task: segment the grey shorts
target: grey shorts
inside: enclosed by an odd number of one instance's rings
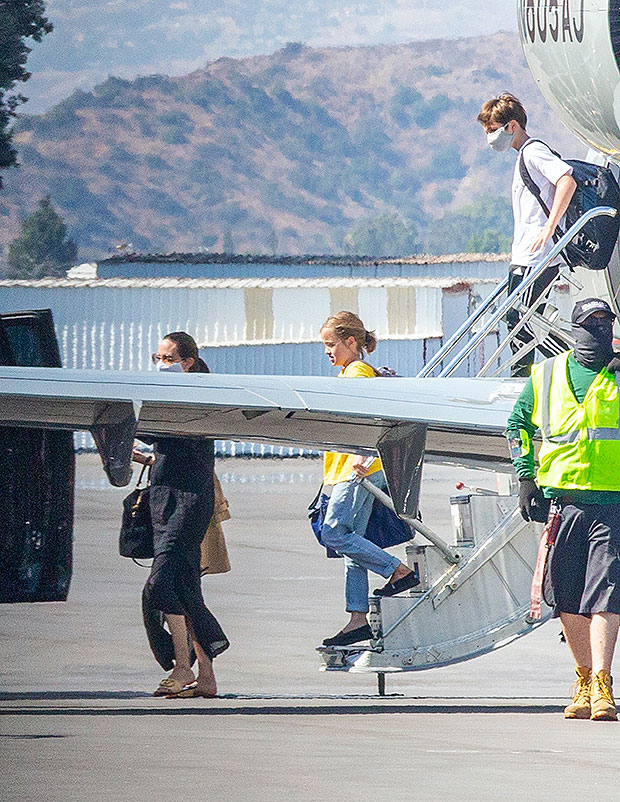
[[[605,612],[620,614],[620,504],[602,505],[561,502],[561,521],[549,566],[549,575],[555,599],[554,615],[564,612],[589,616],[594,613]]]

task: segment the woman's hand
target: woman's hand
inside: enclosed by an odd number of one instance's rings
[[[363,478],[369,473],[369,467],[366,466],[367,457],[359,455],[354,458],[352,465],[352,470],[358,477]]]
[[[132,460],[136,462],[144,465],[148,465],[154,463],[154,455],[145,453],[136,448],[133,448],[132,453]]]

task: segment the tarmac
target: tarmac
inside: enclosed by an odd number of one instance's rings
[[[465,802],[546,799],[568,802],[618,797],[620,780],[617,762],[620,726],[610,722],[566,721],[561,717],[574,671],[567,647],[559,642],[559,625],[553,621],[503,649],[458,665],[387,676],[386,696],[378,696],[376,675],[318,671],[320,661],[314,647],[344,624],[342,562],[325,559],[310,530],[304,511],[321,481],[319,460],[221,460],[217,466],[234,517],[224,524],[233,571],[203,579],[205,599],[226,630],[233,646],[215,661],[219,693],[216,699],[166,700],[150,696],[163,674],[150,654],[141,625],[140,592],[148,571],[117,555],[120,502],[128,490],[108,486],[95,454],[78,457],[73,584],[67,603],[1,606],[0,613],[0,798],[5,802],[82,802],[210,799],[225,802],[346,799],[433,802],[450,798]],[[424,478],[429,495],[424,520],[440,532],[450,525],[447,498],[458,481],[492,487],[494,478],[458,469],[429,467]]]

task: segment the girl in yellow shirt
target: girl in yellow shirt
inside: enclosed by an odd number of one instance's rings
[[[350,619],[343,629],[334,636],[323,641],[326,646],[347,645],[368,639],[372,634],[367,618],[368,610],[368,570],[390,579],[385,586],[374,591],[374,595],[391,596],[413,587],[419,583],[419,577],[404,564],[364,537],[372,509],[373,497],[359,482],[364,477],[382,489],[387,485],[380,460],[375,458],[369,466],[364,456],[325,452],[323,491],[330,495],[321,535],[322,544],[344,556],[346,610],[350,615]],[[364,352],[369,353],[375,350],[377,342],[374,332],[367,331],[359,317],[354,313],[344,311],[328,318],[321,328],[321,335],[326,354],[333,365],[341,368],[339,377],[350,378],[373,377],[377,375],[373,367],[364,361]]]

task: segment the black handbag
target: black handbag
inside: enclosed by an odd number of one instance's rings
[[[148,470],[146,485],[141,485],[147,465],[143,465],[136,487],[123,501],[123,512],[122,523],[119,538],[119,552],[121,556],[136,559],[152,558],[154,553],[153,530],[149,503],[150,481],[150,465]]]

